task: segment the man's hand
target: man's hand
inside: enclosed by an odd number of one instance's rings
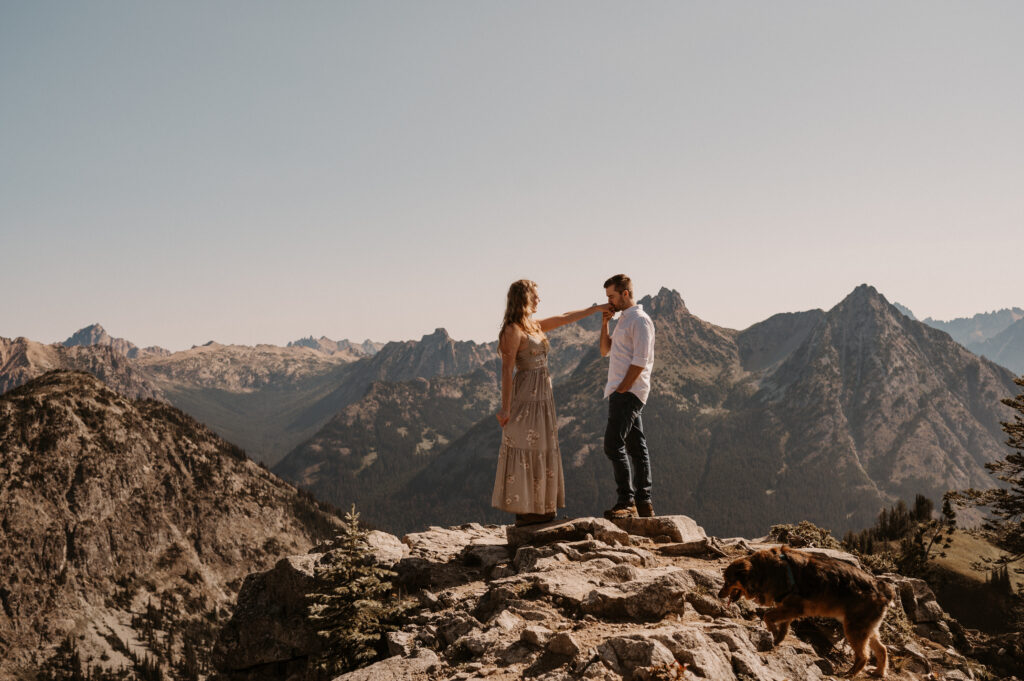
[[[616,393],[627,393],[643,371],[645,367],[634,365],[630,365],[624,377],[616,389]]]
[[[612,319],[615,313],[614,311],[610,309],[610,306],[606,306],[602,311],[602,321],[605,325]]]

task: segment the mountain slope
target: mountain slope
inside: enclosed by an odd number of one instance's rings
[[[389,499],[432,460],[446,445],[475,423],[495,414],[500,399],[497,389],[497,361],[458,377],[439,376],[397,383],[376,382],[361,400],[348,406],[333,418],[312,438],[295,449],[273,468],[276,474],[309,490],[318,498],[348,504],[354,503],[372,525],[385,517],[378,505]]]
[[[162,660],[207,659],[212,631],[234,599],[243,577],[257,564],[265,568],[297,548],[306,550],[320,537],[330,535],[337,522],[294,489],[244,457],[240,451],[171,406],[151,400],[133,402],[115,393],[90,374],[59,371],[44,375],[0,397],[0,508],[4,509],[0,535],[0,678],[38,666],[57,643],[70,636],[86,663],[115,668],[127,663],[129,655],[151,654]],[[161,633],[173,630],[178,636],[171,642]]]

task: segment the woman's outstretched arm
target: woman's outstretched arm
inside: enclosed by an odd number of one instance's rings
[[[504,428],[510,418],[510,409],[515,363],[515,358],[524,335],[523,331],[516,325],[508,325],[502,331],[499,338],[499,352],[501,359],[501,408],[496,416],[500,426]]]
[[[596,305],[579,310],[569,312],[543,319],[537,321],[544,332],[578,321],[596,312],[608,309],[608,304],[604,304]]]

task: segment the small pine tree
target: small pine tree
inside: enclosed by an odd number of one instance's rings
[[[337,546],[329,554],[333,561],[317,568],[317,587],[309,596],[308,614],[324,645],[313,664],[325,674],[337,674],[355,669],[373,659],[377,655],[374,647],[384,632],[394,628],[393,622],[410,607],[404,599],[395,598],[390,580],[396,576],[394,572],[376,565],[367,555],[365,539],[368,533],[359,524],[359,516],[354,507],[346,514],[341,533],[337,538]]]

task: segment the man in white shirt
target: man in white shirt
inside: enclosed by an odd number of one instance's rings
[[[604,442],[605,453],[612,462],[617,491],[617,503],[604,514],[607,518],[653,517],[654,513],[651,495],[652,485],[650,458],[643,429],[641,413],[649,395],[651,372],[654,360],[654,328],[652,320],[634,300],[633,283],[627,275],[619,274],[608,279],[604,285],[611,310],[603,313],[600,346],[602,356],[610,356],[608,375],[604,396],[609,399],[609,417]],[[609,337],[608,323],[616,311],[621,313],[613,333]]]

